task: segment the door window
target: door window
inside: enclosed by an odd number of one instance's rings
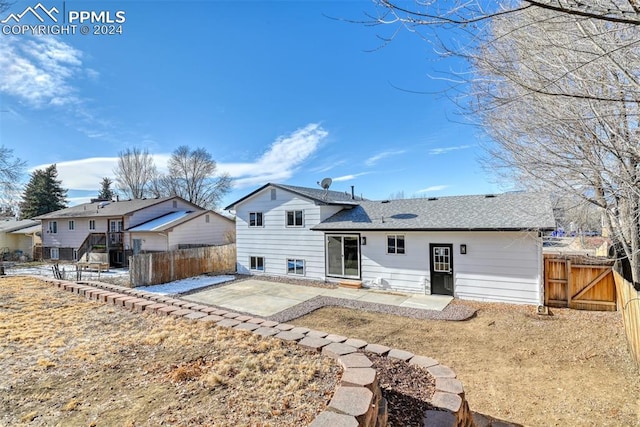
[[[450,247],[433,247],[433,268],[434,272],[451,272],[450,251]]]

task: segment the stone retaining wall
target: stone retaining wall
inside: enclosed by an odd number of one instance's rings
[[[425,426],[474,427],[473,419],[466,400],[462,384],[456,377],[455,372],[434,359],[405,351],[346,337],[249,316],[135,289],[98,282],[73,282],[37,277],[60,288],[94,300],[134,310],[179,317],[195,321],[213,322],[218,326],[250,331],[265,337],[272,336],[283,340],[296,342],[301,346],[334,358],[343,368],[343,375],[340,383],[327,407],[312,423],[313,427],[338,426],[386,427],[388,410],[386,401],[383,396],[373,364],[366,354],[368,353],[400,360],[425,368],[435,379],[435,391],[429,403],[436,409],[425,412]]]

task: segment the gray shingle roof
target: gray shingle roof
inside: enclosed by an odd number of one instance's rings
[[[514,192],[494,195],[451,196],[432,199],[409,199],[385,201],[359,201],[359,206],[339,212],[313,228],[319,230],[491,230],[554,229],[555,225],[550,198],[546,194]]]
[[[0,232],[12,232],[18,230],[24,229],[28,227],[39,226],[41,222],[29,219],[23,220],[8,219],[0,221]]]
[[[174,197],[164,197],[160,198],[138,199],[106,202],[98,202],[82,204],[35,217],[35,219],[47,219],[68,218],[91,217],[122,216],[136,211],[162,202],[168,200],[176,198]]]
[[[279,188],[296,194],[320,203],[327,204],[354,205],[365,199],[358,196],[355,196],[352,200],[351,193],[328,190],[325,194],[325,190],[321,188],[312,188],[289,185],[270,183],[268,183],[259,188],[224,208],[224,210],[232,209],[236,205],[265,189],[270,186],[275,188]]]

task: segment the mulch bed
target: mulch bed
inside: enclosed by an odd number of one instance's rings
[[[376,370],[383,397],[388,401],[388,418],[389,426],[404,426],[408,427],[417,426],[422,427],[424,423],[424,412],[434,407],[428,402],[435,391],[435,380],[427,371],[420,367],[412,365],[400,360],[383,357],[367,352],[367,357],[373,362],[373,366]]]

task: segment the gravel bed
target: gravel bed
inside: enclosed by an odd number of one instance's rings
[[[429,310],[396,306],[383,304],[366,302],[325,296],[318,296],[268,317],[269,320],[281,322],[287,322],[310,313],[323,307],[330,306],[349,308],[377,313],[398,315],[417,319],[459,321],[470,319],[475,315],[476,310],[467,306],[461,304],[449,305],[442,311]]]

